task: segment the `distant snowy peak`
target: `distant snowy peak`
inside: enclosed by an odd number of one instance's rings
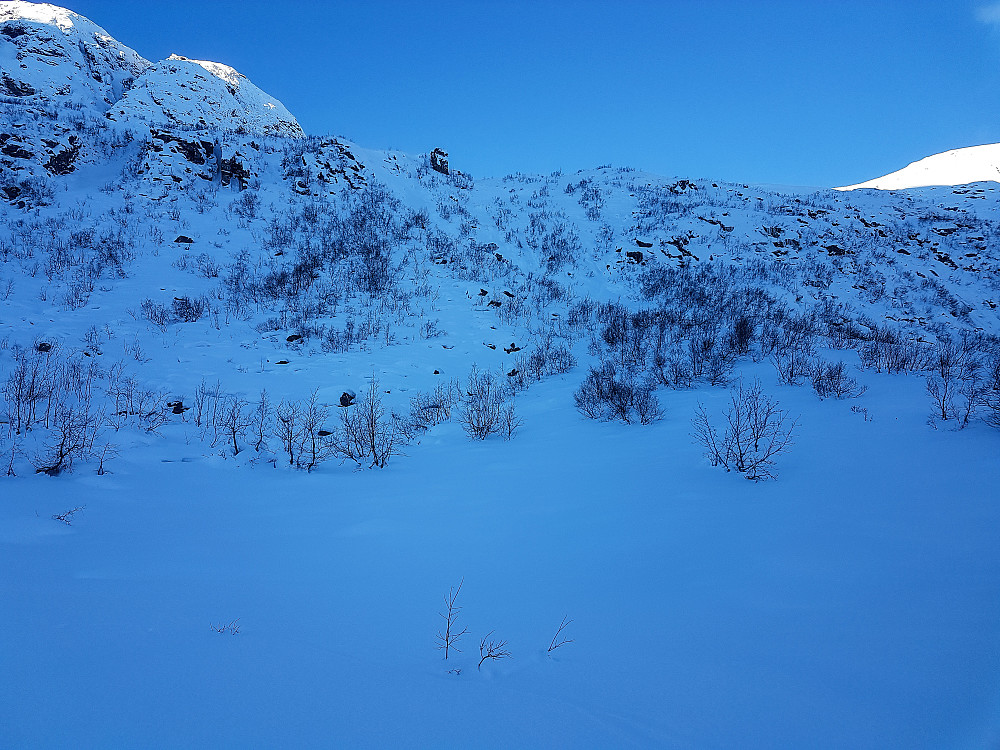
[[[1000,144],[990,144],[952,150],[921,159],[896,172],[858,184],[836,189],[841,190],[870,189],[893,190],[932,186],[951,186],[983,181],[1000,182]]]
[[[151,66],[137,78],[132,88],[107,113],[107,118],[120,122],[140,121],[153,125],[218,129],[288,137],[304,137],[304,132],[295,118],[280,101],[264,92],[231,67],[213,62],[192,60],[172,54],[168,59]]]
[[[151,64],[136,52],[118,42],[103,29],[80,15],[53,5],[12,0],[0,3],[0,95],[31,101],[39,100],[47,103],[62,101],[103,109],[119,99],[131,83]]]

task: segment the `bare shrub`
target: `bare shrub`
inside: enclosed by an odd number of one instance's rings
[[[573,639],[566,638],[563,634],[563,632],[567,626],[573,622],[572,620],[568,619],[568,616],[564,616],[561,622],[551,640],[546,653],[549,653],[563,646],[573,642]]]
[[[433,391],[427,393],[419,392],[410,399],[410,409],[407,415],[395,419],[404,439],[411,440],[419,434],[443,422],[450,420],[455,406],[462,401],[463,394],[458,379],[436,384]]]
[[[250,405],[245,399],[234,395],[224,399],[216,415],[216,429],[223,434],[230,445],[235,456],[240,453],[240,441],[245,439],[246,432],[254,424],[254,415],[246,408]]]
[[[604,420],[618,419],[629,424],[636,418],[643,424],[650,424],[662,418],[663,413],[651,382],[638,379],[631,369],[620,370],[614,362],[604,361],[599,368],[591,367],[584,381],[574,394],[574,400],[578,410],[590,418]]]
[[[482,665],[487,659],[498,660],[511,657],[510,651],[506,649],[507,644],[507,640],[496,640],[490,639],[494,631],[490,631],[481,641],[480,646],[480,650],[481,658],[476,668],[480,670]]]
[[[298,434],[299,443],[296,467],[310,472],[321,463],[336,454],[336,447],[331,432],[325,428],[329,412],[328,408],[319,403],[318,388],[310,394],[310,398],[301,409]]]
[[[692,436],[706,451],[706,455],[714,465],[741,472],[749,479],[757,480],[774,478],[773,467],[776,458],[792,444],[792,435],[798,420],[791,419],[787,411],[778,408],[778,403],[762,393],[759,382],[755,381],[746,388],[742,382],[731,394],[731,405],[727,411],[725,432],[721,435],[712,424],[704,405],[699,402],[692,424],[694,431]]]
[[[462,608],[456,604],[457,598],[464,582],[464,577],[457,587],[450,588],[448,594],[444,596],[445,611],[438,614],[445,620],[445,627],[435,635],[438,642],[437,648],[444,651],[444,659],[448,659],[451,650],[460,651],[455,644],[463,636],[468,632],[467,628],[458,629],[456,622]]]
[[[818,360],[812,364],[811,380],[814,390],[821,400],[830,397],[839,399],[860,396],[866,391],[866,387],[859,385],[856,379],[848,375],[848,366],[842,361],[832,363]]]
[[[334,449],[337,455],[353,461],[360,466],[370,462],[369,468],[384,468],[392,456],[398,454],[399,433],[396,420],[386,418],[385,410],[380,398],[378,381],[373,376],[367,393],[355,404],[341,409],[341,427],[334,437]]]
[[[74,405],[60,403],[55,406],[51,423],[51,431],[44,453],[36,458],[35,463],[36,472],[54,476],[66,471],[71,471],[75,461],[84,459],[92,454],[94,443],[98,436],[99,425],[103,419],[103,414],[98,411],[91,411],[89,401]]]
[[[302,412],[299,403],[295,401],[287,401],[282,400],[276,409],[276,435],[281,443],[283,450],[288,456],[290,467],[295,465],[300,443]]]
[[[466,392],[462,401],[461,420],[466,433],[473,439],[484,439],[494,434],[501,434],[510,440],[520,422],[516,415],[513,390],[491,372],[480,372],[474,364],[467,381]]]

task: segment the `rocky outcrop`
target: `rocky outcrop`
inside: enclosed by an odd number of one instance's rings
[[[80,15],[53,5],[12,0],[0,4],[0,93],[10,97],[39,100],[47,104],[63,102],[104,111],[107,106],[121,98],[133,80],[151,64],[133,50],[115,40],[103,29]]]
[[[191,60],[174,55],[147,69],[134,83],[131,89],[107,111],[106,117],[112,121],[128,124],[140,123],[155,127],[219,130],[240,133],[299,138],[305,135],[296,120],[280,101],[264,92],[231,67],[212,62]]]

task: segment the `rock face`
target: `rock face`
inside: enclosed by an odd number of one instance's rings
[[[430,152],[430,164],[432,169],[444,175],[449,175],[450,172],[448,158],[448,153],[439,148],[436,148]]]
[[[150,63],[133,50],[115,40],[103,29],[80,15],[53,5],[14,0],[0,3],[0,95],[28,100],[35,99],[51,103],[62,101],[103,110],[119,99]]]
[[[218,63],[192,60],[174,55],[148,68],[134,83],[133,87],[107,111],[108,119],[120,122],[143,122],[153,126],[213,129],[289,137],[304,137],[303,129],[280,101],[268,95],[231,67]]]
[[[16,99],[19,104],[49,108],[62,102],[116,122],[140,127],[224,130],[240,133],[299,138],[305,135],[296,120],[278,100],[268,95],[231,67],[219,63],[191,60],[175,55],[154,65],[88,19],[58,6],[14,0],[0,0],[0,96]],[[55,171],[65,170],[72,159],[68,153],[52,164]]]

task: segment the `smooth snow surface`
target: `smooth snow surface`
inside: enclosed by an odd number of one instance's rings
[[[896,172],[858,184],[836,189],[843,190],[869,189],[894,190],[933,186],[950,186],[989,181],[1000,182],[1000,144],[989,144],[952,150],[921,159]]]
[[[656,427],[640,429],[585,421],[571,408],[559,379],[534,388],[523,402],[525,432],[511,443],[468,444],[452,426],[429,436],[412,456],[381,472],[326,471],[312,475],[236,467],[178,443],[131,451],[110,476],[6,480],[0,514],[3,680],[0,684],[0,719],[7,747],[572,747],[917,749],[997,747],[1000,688],[1000,558],[996,553],[1000,511],[990,478],[1000,476],[994,435],[974,428],[959,434],[925,428],[920,378],[873,378],[878,409],[868,423],[842,402],[819,402],[805,389],[771,389],[802,418],[803,430],[778,482],[755,484],[709,467],[686,436],[697,393],[674,393],[666,402],[671,416]],[[442,596],[463,577],[460,623],[471,628],[448,663],[434,647]],[[514,658],[477,668],[479,639],[491,630],[508,641]],[[546,655],[549,640],[565,614],[573,643]],[[69,528],[49,516],[77,505],[86,505]],[[216,633],[209,627],[238,619],[238,635]]]

